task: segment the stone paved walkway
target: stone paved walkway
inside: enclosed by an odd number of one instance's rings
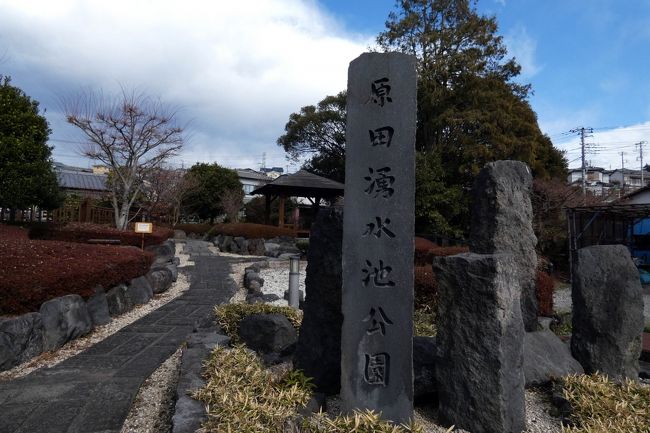
[[[196,265],[180,269],[190,275],[190,289],[174,300],[145,316],[83,352],[51,368],[38,370],[22,378],[0,383],[0,433],[108,433],[119,432],[142,382],[166,359],[173,353],[194,329],[209,326],[213,319],[213,305],[228,301],[236,291],[236,285],[228,278],[229,264],[247,260],[218,257],[209,251],[207,242],[188,240],[184,249]]]

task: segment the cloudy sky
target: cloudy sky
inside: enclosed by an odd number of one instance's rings
[[[345,88],[348,63],[372,45],[394,5],[394,0],[267,0],[227,1],[119,0],[107,1],[53,0],[0,0],[0,74],[11,75],[13,82],[42,104],[53,131],[51,138],[55,160],[84,167],[92,164],[77,154],[82,136],[64,121],[58,101],[85,89],[102,89],[106,94],[118,90],[121,85],[160,97],[166,103],[180,108],[179,117],[190,133],[186,147],[174,163],[188,166],[198,161],[219,163],[226,166],[259,168],[265,153],[267,166],[288,166],[282,149],[274,143],[282,133],[289,114]],[[572,167],[578,165],[578,137],[567,132],[578,127],[595,128],[590,141],[599,152],[588,156],[594,165],[620,167],[622,151],[626,167],[638,165],[635,143],[650,138],[650,28],[650,0],[479,0],[479,11],[496,16],[510,52],[523,66],[522,82],[532,83],[535,94],[530,98],[543,131],[561,148],[567,150]]]

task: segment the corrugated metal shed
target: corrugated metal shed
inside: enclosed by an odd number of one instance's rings
[[[77,171],[57,170],[56,172],[60,187],[64,189],[86,190],[91,191],[109,191],[106,185],[107,175],[90,173]]]

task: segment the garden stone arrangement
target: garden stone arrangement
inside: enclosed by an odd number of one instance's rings
[[[7,319],[0,319],[0,371],[7,370],[36,356],[41,353],[58,349],[68,342],[89,333],[93,327],[108,324],[112,317],[118,316],[132,309],[136,305],[147,303],[157,293],[165,292],[171,285],[177,275],[176,263],[174,258],[175,244],[170,240],[162,244],[146,248],[157,256],[147,275],[132,279],[129,284],[116,286],[106,291],[101,287],[94,288],[95,294],[85,301],[78,295],[68,295],[52,299],[43,303],[39,311]]]
[[[283,259],[287,259],[292,256],[301,254],[301,250],[296,246],[296,239],[284,236],[267,240],[263,239],[249,239],[239,236],[218,235],[214,238],[213,243],[220,251],[225,252],[242,255],[265,256]]]

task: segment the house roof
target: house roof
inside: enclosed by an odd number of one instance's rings
[[[85,172],[65,170],[56,170],[56,173],[60,187],[68,189],[90,190],[95,191],[109,191],[106,185],[107,175],[89,173]]]
[[[271,182],[253,191],[251,194],[271,194],[276,195],[283,194],[287,196],[310,197],[316,196],[325,197],[329,197],[342,196],[344,191],[344,184],[316,175],[305,170],[301,170],[293,174],[282,175]]]
[[[266,181],[271,181],[271,178],[265,174],[254,170],[249,168],[244,168],[246,169],[236,169],[237,175],[241,178],[245,178]]]

